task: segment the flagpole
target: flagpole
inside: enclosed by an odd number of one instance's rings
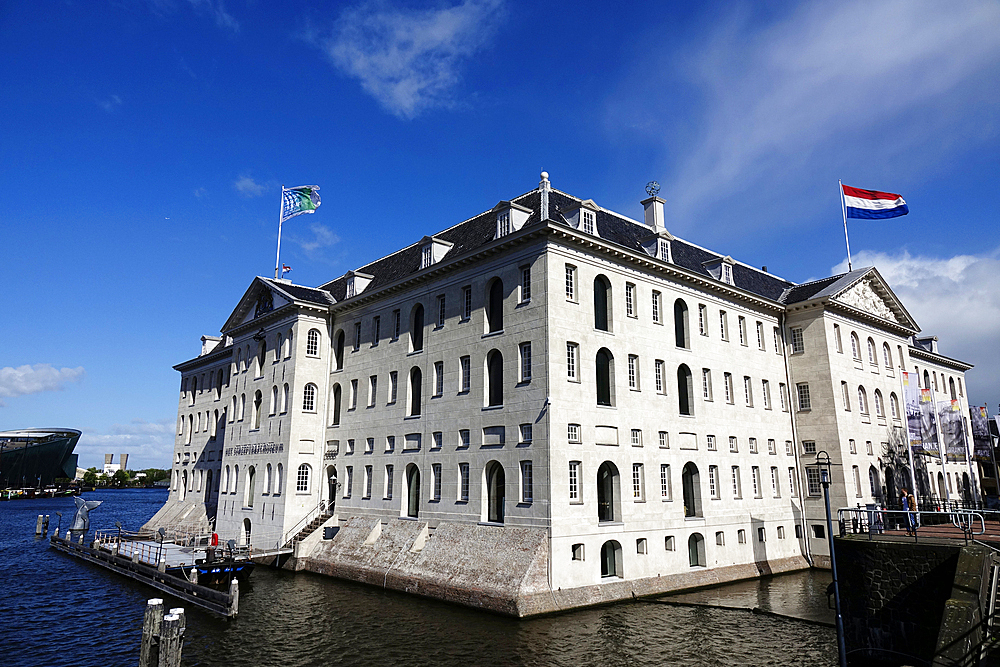
[[[283,197],[285,189],[282,184],[282,195],[279,204],[279,225],[277,239],[277,246],[276,261],[274,277],[275,279],[279,279],[280,261],[280,247],[282,223],[283,203]]]
[[[911,484],[913,493],[915,498],[919,499],[920,496],[916,482],[916,475],[915,464],[909,433],[908,424],[903,428],[904,440],[907,449],[911,475]],[[903,401],[903,413],[902,417],[906,417],[905,411],[906,399],[906,387],[903,381],[904,370],[900,369],[899,378],[901,394]]]
[[[852,265],[849,243],[846,210],[846,204],[845,204],[842,180],[838,179],[840,199],[841,199],[846,244],[849,267],[849,272],[853,270]]]

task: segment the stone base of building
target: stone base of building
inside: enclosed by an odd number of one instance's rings
[[[319,541],[298,556],[295,568],[473,607],[516,617],[527,617],[584,607],[755,578],[764,575],[808,569],[809,564],[803,556],[709,569],[699,568],[675,574],[640,579],[607,581],[598,585],[552,590],[548,584],[548,537],[545,529],[489,526],[441,522],[431,533],[426,523],[396,519],[384,523],[378,518],[350,517],[331,540]]]
[[[208,515],[208,509],[203,502],[168,500],[142,528],[154,531],[161,527],[168,529],[171,533],[203,534],[211,532],[213,527]]]

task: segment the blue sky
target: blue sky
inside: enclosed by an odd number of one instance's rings
[[[876,264],[927,334],[939,334],[941,352],[977,365],[967,378],[971,401],[995,408],[1000,398],[1000,186],[1000,5],[994,2],[636,3],[537,3],[494,0],[423,2],[271,3],[207,0],[127,0],[38,4],[14,0],[0,5],[0,243],[7,267],[0,298],[0,428],[67,426],[85,430],[77,450],[83,466],[100,465],[104,452],[131,454],[130,467],[169,466],[180,381],[172,365],[197,355],[200,335],[216,333],[254,276],[272,274],[280,185],[320,184],[324,203],[316,215],[298,217],[284,227],[282,258],[295,282],[314,286],[535,187],[544,168],[557,188],[641,220],[645,183],[657,179],[667,200],[667,229],[686,239],[799,282],[843,270],[846,258],[837,183],[902,193],[912,210],[908,217],[882,222],[851,221],[854,266]]]

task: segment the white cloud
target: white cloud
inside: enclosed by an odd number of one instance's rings
[[[722,195],[768,182],[775,205],[799,202],[785,193],[813,175],[803,168],[821,151],[825,179],[843,165],[888,170],[898,182],[899,172],[934,164],[940,155],[952,154],[997,132],[992,116],[1000,102],[1000,88],[996,84],[1000,60],[1000,4],[989,0],[943,3],[934,0],[838,1],[803,3],[761,29],[759,12],[740,4],[712,23],[715,32],[701,38],[690,56],[672,56],[681,66],[680,76],[703,94],[703,116],[689,119],[670,141],[677,168],[664,190],[680,212],[691,212]],[[658,94],[661,105],[676,105],[677,86],[657,91],[653,84],[644,88],[647,95]],[[893,162],[891,158],[911,151],[920,157]],[[864,156],[879,156],[875,164],[865,163]],[[782,193],[772,190],[780,182]]]
[[[122,99],[117,95],[111,95],[109,98],[97,100],[97,104],[108,113],[114,112],[116,108],[122,104]]]
[[[372,96],[389,112],[401,118],[412,118],[431,108],[455,105],[454,90],[459,82],[461,65],[489,42],[502,17],[502,0],[464,0],[459,5],[423,10],[395,7],[386,2],[372,1],[349,7],[343,11],[329,35],[309,34],[307,39],[323,49],[337,68],[360,81],[363,89]]]
[[[198,187],[193,192],[194,196],[198,199],[202,199],[208,197],[208,193],[207,189],[203,187]]]
[[[127,424],[113,424],[107,432],[102,433],[89,430],[84,432],[75,450],[79,457],[79,466],[86,467],[102,467],[105,454],[113,454],[117,464],[120,453],[129,454],[128,469],[157,468],[165,469],[171,467],[175,436],[174,431],[176,422],[170,418],[152,422],[136,419]]]
[[[863,251],[853,256],[854,267],[875,266],[922,329],[921,335],[939,336],[939,353],[976,365],[967,376],[968,396],[971,403],[994,406],[1000,399],[1000,307],[1000,292],[997,287],[1000,270],[1000,249],[991,254],[982,256],[960,255],[948,258],[913,256],[906,252],[894,255],[878,252]],[[835,274],[848,269],[845,262],[832,269]]]
[[[210,15],[218,27],[235,32],[239,30],[240,25],[227,11],[221,0],[188,0],[188,4],[197,12]],[[178,2],[174,0],[146,0],[146,5],[155,13],[162,16],[173,13],[178,10]]]
[[[58,369],[48,364],[35,364],[16,367],[8,367],[0,368],[0,397],[9,398],[48,391],[55,391],[62,390],[67,383],[79,381],[85,375],[84,367]],[[0,407],[5,404],[0,400]]]
[[[288,235],[289,240],[299,246],[308,258],[313,259],[317,257],[320,250],[333,246],[340,242],[340,238],[329,228],[324,225],[317,223],[311,223],[308,227],[311,234],[311,238],[304,237],[294,232]]]
[[[246,175],[242,175],[234,183],[235,189],[242,195],[248,197],[255,197],[260,196],[264,193],[265,186],[256,182],[252,177]]]

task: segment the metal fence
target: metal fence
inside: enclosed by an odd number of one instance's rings
[[[903,532],[917,540],[920,535],[927,537],[960,537],[968,541],[986,532],[986,512],[961,509],[955,509],[947,511],[931,511],[919,510],[911,512],[893,509],[887,509],[874,505],[869,505],[864,507],[842,508],[837,511],[840,537],[852,534],[867,534],[869,539],[882,534]],[[991,521],[1000,520],[1000,513],[989,511]]]

